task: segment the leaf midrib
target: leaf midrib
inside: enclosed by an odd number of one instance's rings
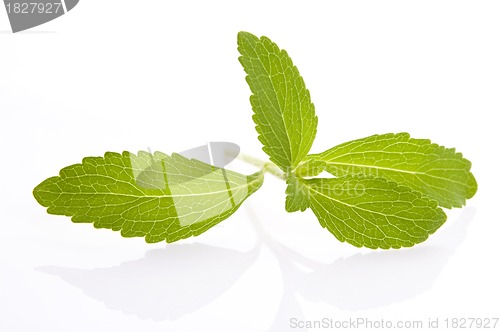
[[[261,61],[259,56],[257,56],[261,62],[262,66],[268,77],[271,83],[276,100],[278,103],[280,115],[285,129],[285,133],[288,143],[288,149],[290,152],[290,159],[289,161],[290,165],[288,166],[293,166],[293,160],[294,156],[293,155],[292,146],[289,134],[289,131],[285,120],[284,113],[284,108],[279,99],[277,95],[276,88],[273,80],[271,74],[263,64],[263,62]],[[286,90],[287,92],[288,84],[285,78],[284,83],[285,81],[285,92]],[[270,127],[274,134],[275,134],[277,138],[278,136],[275,130],[274,130],[271,125]],[[258,39],[258,42],[262,44],[262,46],[264,46],[262,41]],[[272,65],[270,61],[270,69]],[[278,54],[282,52],[281,50]],[[280,59],[280,64],[281,62],[281,57]],[[285,102],[286,104],[286,99]]]
[[[136,195],[120,193],[112,192],[80,192],[76,193],[64,191],[61,192],[61,194],[86,195],[110,195],[123,197],[144,198],[167,198],[188,197],[192,197],[209,195],[223,193],[228,191],[226,190],[220,190],[218,191],[213,191],[194,194],[190,194],[170,195],[151,195],[147,194],[141,195]],[[261,174],[260,176],[251,181],[246,183],[247,184],[237,186],[232,188],[238,190],[245,187],[249,187],[254,184],[260,181],[264,174]],[[110,178],[118,182],[121,182],[129,185],[133,185],[129,182],[123,181],[117,181],[117,179],[107,176],[97,175],[99,177]],[[40,190],[40,192],[54,193],[51,191],[47,191]],[[86,176],[90,176],[95,177],[96,175],[83,175],[79,177]],[[135,187],[133,189],[139,189],[141,188]]]
[[[404,173],[414,175],[421,175],[426,176],[437,179],[443,180],[461,185],[463,185],[463,182],[458,181],[430,174],[428,172],[414,171],[410,171],[398,168],[392,168],[372,165],[360,164],[328,161],[321,159],[323,161],[328,165],[350,166],[357,167],[375,169],[385,170],[394,172],[399,173]],[[459,169],[442,169],[445,170],[461,170]]]

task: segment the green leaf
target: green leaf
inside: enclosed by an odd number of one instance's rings
[[[474,196],[477,190],[477,183],[470,169],[472,164],[453,149],[446,148],[433,143],[425,139],[413,139],[406,133],[375,135],[341,144],[320,154],[316,154],[306,157],[304,163],[314,160],[325,162],[327,172],[339,177],[347,175],[361,175],[378,177],[383,177],[412,188],[438,201],[440,205],[447,208],[464,206],[466,200]]]
[[[322,172],[324,171],[326,167],[326,163],[323,161],[315,158],[311,158],[308,156],[305,160],[298,165],[294,172],[294,174],[298,176],[299,177],[313,177],[317,176]]]
[[[341,178],[301,180],[304,186],[308,189],[309,195],[308,204],[318,219],[322,227],[326,227],[341,242],[345,241],[357,247],[379,248],[383,249],[409,247],[424,241],[446,221],[446,215],[438,206],[437,202],[408,187],[380,178],[346,176]]]
[[[145,237],[146,242],[157,242],[165,240],[171,242],[201,234],[235,212],[244,200],[261,186],[264,177],[261,172],[248,176],[211,166],[196,160],[187,159],[177,154],[170,156],[157,152],[153,155],[146,152],[140,152],[136,155],[128,152],[122,154],[107,152],[104,157],[92,157],[84,158],[82,164],[73,165],[62,169],[59,176],[46,179],[34,189],[34,196],[41,205],[47,207],[47,212],[53,214],[71,216],[74,223],[94,223],[95,228],[106,228],[121,232],[123,237]]]
[[[276,44],[266,37],[259,38],[247,32],[239,32],[238,37],[238,49],[241,55],[239,59],[247,75],[246,79],[253,94],[250,99],[254,114],[253,118],[263,149],[274,163],[284,171],[289,172],[307,155],[315,138],[318,122],[310,95],[300,74],[285,50],[280,50]]]
[[[308,207],[308,191],[301,181],[302,178],[307,177],[314,177],[319,175],[326,167],[325,162],[314,159],[310,159],[299,164],[293,173],[289,174],[287,181],[285,208],[287,212],[305,211]]]
[[[295,175],[291,174],[287,180],[286,197],[285,207],[287,212],[304,211],[309,207],[309,200],[307,188],[303,184],[300,178],[297,178]]]

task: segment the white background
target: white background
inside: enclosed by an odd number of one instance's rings
[[[0,209],[0,331],[303,331],[307,329],[290,329],[290,318],[304,320],[366,318],[374,320],[422,320],[461,317],[500,317],[498,254],[500,226],[498,214],[498,114],[500,107],[500,1],[163,1],[83,0],[71,12],[54,21],[19,34],[12,34],[4,8],[0,8],[0,117],[1,170]],[[428,241],[413,248],[396,251],[373,251],[339,243],[330,233],[320,227],[311,211],[289,214],[284,211],[284,183],[267,175],[264,186],[231,218],[201,236],[173,244],[146,244],[142,238],[126,239],[109,230],[97,230],[88,224],[72,224],[67,217],[48,215],[32,196],[32,190],[39,182],[87,156],[103,155],[105,151],[141,150],[180,151],[212,141],[230,141],[239,144],[244,152],[264,158],[252,124],[248,90],[236,48],[236,33],[241,30],[268,36],[289,52],[309,87],[319,119],[318,133],[312,152],[318,152],[345,141],[378,133],[407,131],[417,138],[428,138],[447,147],[455,147],[471,160],[480,190],[464,209],[447,210],[449,221]]]

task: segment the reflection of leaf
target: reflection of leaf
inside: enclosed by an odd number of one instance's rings
[[[271,161],[280,167],[283,171],[288,172],[296,166],[309,151],[315,138],[318,120],[308,91],[303,80],[286,51],[282,50],[267,37],[259,38],[247,32],[239,32],[238,37],[238,49],[241,55],[240,61],[247,75],[247,81],[253,94],[250,99],[254,113],[253,119],[256,124],[256,129],[259,134],[259,139],[263,145],[263,149],[269,156]]]
[[[157,152],[153,155],[142,151],[137,156],[126,151],[122,155],[108,152],[104,157],[93,157],[85,158],[82,164],[73,165],[62,169],[59,176],[47,179],[34,189],[34,195],[40,204],[48,208],[48,212],[52,214],[71,216],[74,222],[87,222],[94,223],[95,227],[121,230],[121,234],[126,237],[142,236],[148,242],[158,242],[164,240],[171,242],[201,234],[235,212],[244,200],[261,186],[263,179],[261,172],[248,176],[211,166],[196,160],[187,159],[177,154],[170,156]]]
[[[413,139],[406,133],[395,134],[375,135],[341,144],[322,153],[308,156],[304,162],[315,160],[324,162],[327,171],[336,176],[340,176],[358,174],[384,177],[419,191],[428,196],[438,201],[441,206],[449,208],[463,206],[466,199],[471,198],[477,192],[477,182],[470,171],[471,163],[455,150],[443,147],[424,139]]]
[[[475,213],[474,209],[466,208],[458,219],[433,237],[425,246],[421,246],[408,250],[371,252],[366,254],[355,254],[347,258],[339,258],[329,265],[318,267],[296,281],[300,286],[299,293],[308,300],[327,303],[340,309],[349,310],[363,310],[376,308],[410,299],[431,288],[445,266],[447,261],[466,238],[467,230]]]
[[[86,295],[103,303],[109,308],[137,316],[142,319],[165,320],[175,320],[187,314],[192,313],[213,301],[230,288],[255,261],[259,252],[258,247],[247,253],[200,244],[173,244],[167,248],[151,250],[147,252],[145,257],[137,260],[126,262],[114,267],[87,270],[83,269],[60,267],[41,267],[36,270],[59,276],[65,281],[83,290]]]
[[[329,266],[305,276],[300,294],[309,300],[325,302],[340,309],[357,310],[374,308],[402,301],[413,297],[432,287],[433,282],[442,270],[451,251],[444,248],[417,247],[409,251],[390,251],[374,252],[363,255],[358,253],[346,259],[340,258]],[[307,287],[311,284],[317,287]]]
[[[392,248],[410,247],[427,239],[429,235],[435,232],[446,220],[446,215],[437,205],[436,201],[430,199],[411,189],[386,180],[381,178],[357,177],[348,176],[340,178],[301,180],[302,186],[307,188],[309,195],[309,207],[313,210],[321,225],[325,227],[341,241],[345,241],[358,247],[379,248],[387,249]]]
[[[387,251],[377,251],[364,254],[355,254],[346,258],[337,258],[332,263],[326,264],[318,262],[299,253],[275,241],[266,234],[260,224],[259,218],[252,210],[248,209],[260,238],[264,239],[264,245],[273,252],[282,270],[285,291],[283,298],[286,303],[282,303],[277,315],[283,312],[283,307],[287,306],[288,313],[284,317],[280,316],[275,319],[283,324],[289,323],[290,317],[299,317],[303,315],[301,309],[295,305],[297,294],[309,301],[326,303],[343,310],[363,310],[376,308],[410,299],[430,289],[441,272],[447,261],[464,241],[467,234],[467,229],[476,211],[472,208],[465,208],[459,219],[454,221],[451,225],[437,234],[424,246],[420,246],[409,250]],[[278,329],[269,329],[273,331]]]

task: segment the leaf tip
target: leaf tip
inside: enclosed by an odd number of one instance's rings
[[[240,31],[237,35],[237,43],[239,47],[241,47],[245,46],[245,43],[249,43],[251,41],[256,42],[254,41],[258,40],[258,37],[248,32],[244,31]]]
[[[56,181],[60,178],[58,177],[52,177],[43,181],[39,184],[33,189],[32,193],[35,199],[41,206],[45,207],[49,207],[49,206],[52,201],[52,195],[54,195],[50,190],[50,188],[54,183]]]

